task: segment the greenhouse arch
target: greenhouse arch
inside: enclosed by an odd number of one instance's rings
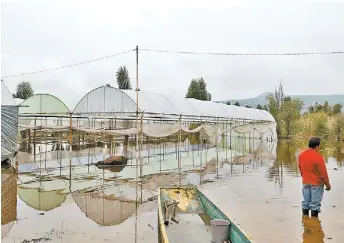
[[[136,112],[136,103],[127,95],[123,91],[113,87],[109,86],[101,86],[94,89],[89,92],[81,99],[73,110],[73,114],[78,115],[102,114],[106,114],[113,113],[111,114],[125,113],[129,113]]]
[[[53,95],[49,94],[37,94],[22,102],[19,109],[19,114],[22,115],[31,115],[35,114],[40,115],[46,114],[44,115],[69,115],[70,113],[69,109],[68,108],[62,100]]]

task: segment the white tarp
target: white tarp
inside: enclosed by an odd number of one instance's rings
[[[142,127],[142,131],[145,136],[152,137],[166,137],[177,133],[181,131],[187,133],[193,133],[200,132],[203,127],[202,125],[192,130],[189,129],[189,128],[179,124],[165,124],[155,123],[152,123],[148,124],[144,124]],[[137,129],[135,128],[116,130],[99,130],[76,127],[73,127],[73,130],[89,133],[103,133],[111,135],[117,135],[121,136],[126,135],[134,135],[137,133]],[[141,130],[139,127],[139,131]]]
[[[172,124],[154,123],[147,123],[142,125],[142,131],[145,136],[152,137],[166,137],[175,134],[179,132],[188,133],[194,133],[201,132],[201,137],[207,137],[207,139],[210,143],[215,144],[217,138],[218,141],[223,134],[228,136],[228,132],[232,131],[237,133],[242,134],[252,133],[252,137],[254,132],[255,130],[257,134],[253,137],[261,137],[261,135],[268,132],[272,133],[273,138],[276,138],[275,134],[276,132],[276,127],[273,123],[259,124],[248,124],[230,127],[226,129],[222,129],[215,124],[203,124],[194,129],[190,129],[183,125],[176,123]],[[117,130],[99,130],[76,127],[73,127],[74,130],[89,133],[103,133],[111,135],[117,135],[121,136],[126,135],[135,135],[137,132],[136,128],[125,129]],[[139,128],[139,132],[141,132],[141,128]]]
[[[12,95],[8,89],[5,85],[3,81],[1,83],[1,159],[2,161],[8,158],[11,158],[17,149],[17,145],[18,123],[18,107]]]
[[[268,112],[251,108],[241,107],[208,101],[195,100],[190,98],[176,97],[169,95],[159,94],[154,92],[144,91],[138,91],[138,105],[139,111],[148,114],[180,115],[187,116],[207,117],[218,118],[240,119],[261,121],[274,121],[273,117]],[[136,113],[136,100],[137,95],[135,90],[121,90],[111,87],[103,86],[93,90],[83,97],[73,111],[74,114],[85,114],[89,116],[92,114],[104,114],[111,113],[115,114],[128,113]]]
[[[259,123],[257,124],[251,123],[240,125],[236,123],[232,123],[232,125],[227,124],[226,127],[222,124],[203,124],[194,129],[189,129],[189,127],[179,123],[144,123],[142,126],[142,131],[145,136],[158,138],[161,137],[166,137],[175,134],[179,132],[188,133],[194,133],[201,132],[201,137],[206,137],[208,141],[214,144],[217,138],[219,140],[221,136],[228,136],[229,132],[240,134],[250,134],[251,137],[257,138],[262,137],[263,134],[269,133],[269,139],[271,136],[275,139],[277,137],[276,132],[276,123],[272,122],[268,123]],[[129,135],[136,135],[137,131],[136,128],[110,130],[108,129],[90,129],[86,127],[79,126],[73,125],[73,130],[88,133],[98,134],[103,133],[110,135],[120,136]],[[66,130],[70,128],[69,126],[64,126],[44,125],[38,126],[26,125],[20,124],[19,127],[23,130],[28,129],[43,130],[41,129],[58,130]],[[139,128],[139,132],[141,132],[141,128]]]

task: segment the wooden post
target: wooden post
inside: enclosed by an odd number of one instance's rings
[[[217,180],[219,177],[219,165],[218,150],[218,135],[219,137],[218,130],[218,117],[216,120],[216,143],[215,147],[216,145],[216,160],[217,164],[216,162],[217,172]]]
[[[142,193],[143,187],[142,183],[143,169],[143,159],[141,153],[142,148],[143,144],[143,115],[144,113],[142,112],[140,124],[140,137],[141,135],[139,150],[140,169],[140,179],[141,193],[140,202],[142,205],[143,201],[143,191]]]
[[[34,133],[33,144],[34,162],[36,162],[36,130],[34,127],[34,131],[33,129]],[[36,127],[37,122],[37,118],[35,118],[34,126],[35,125]]]
[[[70,129],[69,136],[70,148],[70,152],[72,152],[72,145],[73,139],[72,126],[73,128],[72,121],[72,113],[70,113]]]
[[[71,189],[71,167],[72,153],[72,149],[73,135],[72,130],[73,126],[72,121],[72,113],[70,113],[70,131],[69,135],[70,149],[69,163],[70,175],[70,191]]]
[[[179,123],[180,125],[179,130],[180,128],[179,133],[179,156],[178,161],[179,177],[179,187],[181,184],[181,138],[182,132],[181,128],[182,128],[181,120],[181,116],[180,114],[180,118]]]

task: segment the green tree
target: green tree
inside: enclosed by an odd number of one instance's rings
[[[231,103],[232,102],[228,101],[227,100],[226,105],[231,105]]]
[[[127,90],[132,89],[128,72],[127,68],[125,66],[121,66],[116,73],[117,82],[119,90],[120,89]]]
[[[323,110],[326,114],[330,114],[331,112],[331,107],[328,102],[329,101],[325,101],[323,106]]]
[[[266,96],[267,106],[266,104],[267,109],[269,112],[274,118],[277,124],[276,130],[278,138],[281,134],[281,128],[278,115],[278,111],[279,111],[278,107],[278,103],[275,95],[271,93]]]
[[[234,105],[236,106],[240,106],[240,104],[237,100],[237,103],[236,101]]]
[[[339,113],[335,115],[333,127],[337,137],[337,140],[340,140],[341,134],[344,130],[344,113]]]
[[[262,110],[263,108],[259,103],[256,108],[257,109]]]
[[[320,112],[324,110],[323,107],[323,105],[316,103],[315,106],[315,112]]]
[[[271,93],[266,96],[267,105],[266,105],[268,109],[268,110],[275,119],[276,120],[277,120],[278,112],[278,103],[276,97]]]
[[[24,81],[20,83],[17,85],[16,91],[16,95],[15,93],[14,98],[27,99],[30,97],[34,95],[34,91],[32,87],[30,82],[26,81]]]
[[[200,95],[200,90],[199,90],[200,88],[196,79],[192,79],[187,91],[186,98],[192,98],[199,99]]]
[[[340,113],[342,108],[342,105],[340,103],[336,103],[338,104],[333,105],[331,111],[331,115],[335,115]]]
[[[277,90],[275,88],[275,96],[276,104],[277,114],[279,113],[279,109],[281,108],[283,101],[285,97],[283,87],[281,81]]]
[[[263,110],[269,111],[268,110],[268,109],[267,105],[265,105],[263,106]]]
[[[247,108],[251,108],[251,106],[247,105],[244,106]]]
[[[192,98],[200,100],[211,100],[211,95],[207,90],[206,84],[203,78],[201,77],[202,78],[192,79],[191,81],[187,91],[186,98]]]
[[[310,105],[307,109],[309,113],[314,113],[315,111],[315,107],[312,105]]]
[[[285,128],[287,137],[289,137],[294,126],[301,115],[301,111],[303,107],[303,101],[297,98],[293,99],[289,97],[285,97],[282,103],[280,110],[279,117],[281,123],[282,121],[285,125]]]
[[[275,89],[274,95],[273,93],[268,94],[266,97],[267,106],[268,110],[273,117],[275,118],[277,125],[277,129],[276,129],[278,137],[279,136],[281,136],[281,130],[282,132],[281,125],[281,120],[279,115],[282,104],[285,100],[285,97],[283,87],[281,83],[280,82],[278,89]],[[288,97],[287,100],[289,99]]]
[[[318,112],[314,118],[313,116],[313,123],[315,128],[314,130],[315,136],[316,136],[327,139],[325,138],[327,138],[329,134],[328,119],[328,115],[326,114],[322,111],[323,112]]]

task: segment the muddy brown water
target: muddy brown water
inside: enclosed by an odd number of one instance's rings
[[[121,178],[115,173],[107,178],[108,185],[102,184],[104,180],[94,183],[98,178],[91,169],[79,176],[77,166],[73,171],[76,175],[69,183],[56,176],[41,182],[37,176],[34,182],[25,184],[28,172],[19,175],[20,180],[17,187],[13,187],[13,175],[2,175],[2,189],[17,191],[2,196],[2,204],[8,203],[1,208],[7,211],[2,213],[2,242],[20,242],[40,239],[49,242],[134,242],[136,237],[137,242],[157,242],[157,211],[156,192],[157,186],[176,183],[180,177],[175,172],[146,176],[142,187],[144,203],[139,206],[136,217],[135,208],[135,182]],[[302,242],[307,243],[328,242],[339,243],[344,242],[344,162],[343,143],[324,144],[322,153],[326,160],[329,175],[332,185],[332,190],[325,193],[321,213],[318,220],[301,216],[301,184],[296,162],[297,153],[307,144],[302,141],[282,141],[277,146],[277,155],[268,154],[272,151],[261,151],[261,156],[255,156],[253,160],[240,164],[221,163],[218,175],[212,170],[204,170],[202,174],[198,170],[183,171],[181,180],[183,184],[203,184],[198,187],[225,213],[231,217],[255,242]],[[65,184],[67,189],[46,189],[58,183]],[[8,210],[12,210],[16,219],[8,222],[8,218],[15,218]],[[137,217],[137,233],[135,236],[135,223]],[[16,208],[11,204],[17,202]],[[16,194],[17,198],[9,198]],[[73,188],[68,192],[68,187]]]

